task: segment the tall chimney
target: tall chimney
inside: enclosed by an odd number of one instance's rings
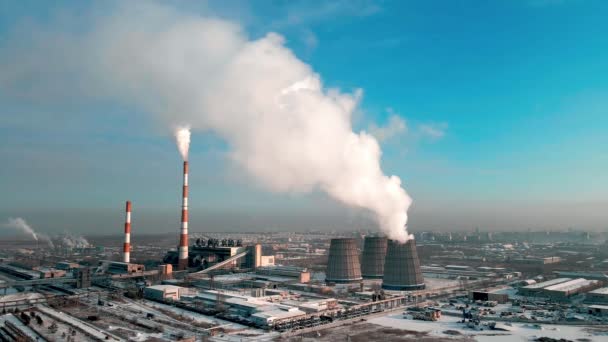
[[[180,238],[179,251],[178,270],[185,270],[188,266],[188,162],[184,160],[183,167],[183,199],[182,203],[181,226],[181,233]]]
[[[123,260],[126,264],[130,262],[130,244],[131,222],[131,202],[127,200],[126,205],[126,206],[125,229],[124,227],[125,238],[123,248]]]

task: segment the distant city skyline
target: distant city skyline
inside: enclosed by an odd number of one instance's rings
[[[289,49],[320,76],[325,87],[336,87],[350,94],[362,88],[362,97],[352,120],[354,132],[366,131],[376,137],[382,149],[382,169],[386,175],[397,175],[413,200],[408,225],[411,231],[481,229],[485,231],[539,229],[605,231],[608,227],[608,100],[608,24],[605,20],[608,3],[597,1],[525,1],[479,2],[473,9],[458,2],[344,1],[331,2],[301,1],[275,3],[235,1],[219,2],[158,2],[158,6],[191,16],[207,16],[226,19],[241,26],[249,40],[258,39],[273,31],[283,36]],[[173,142],[172,133],[148,112],[99,93],[89,94],[86,70],[72,69],[80,52],[57,54],[57,49],[93,30],[99,18],[122,11],[119,1],[85,3],[76,1],[45,3],[30,1],[0,2],[0,223],[11,217],[24,217],[36,230],[52,233],[66,230],[86,234],[113,229],[120,234],[125,200],[133,200],[133,234],[179,231],[181,160]],[[191,231],[248,230],[334,227],[339,230],[375,225],[372,215],[360,209],[346,208],[319,191],[280,194],[264,188],[232,160],[229,143],[210,131],[193,131],[190,153]]]

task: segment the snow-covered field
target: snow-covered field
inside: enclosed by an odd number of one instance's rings
[[[459,318],[455,317],[443,316],[439,321],[435,322],[405,319],[400,315],[392,315],[371,319],[367,322],[388,327],[406,330],[422,332],[426,332],[430,335],[440,337],[454,337],[454,335],[446,334],[446,331],[454,331],[459,333],[463,336],[469,336],[474,338],[480,342],[495,342],[528,341],[538,337],[549,337],[558,339],[562,338],[573,341],[584,338],[588,341],[608,341],[608,332],[604,333],[594,333],[590,330],[595,328],[579,326],[553,325],[541,325],[540,327],[530,324],[512,323],[512,326],[508,326],[511,331],[484,330],[480,331],[473,330],[465,327],[464,324],[458,323]],[[608,327],[604,327],[607,332]]]

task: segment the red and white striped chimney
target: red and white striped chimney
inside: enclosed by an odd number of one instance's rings
[[[127,263],[131,262],[130,261],[130,244],[131,222],[131,202],[127,200],[126,205],[126,211],[125,226],[124,230],[125,234],[125,238],[123,248],[123,261]]]
[[[179,248],[178,270],[185,270],[188,266],[188,162],[184,160],[183,169],[183,199],[182,203],[181,226],[181,232]]]

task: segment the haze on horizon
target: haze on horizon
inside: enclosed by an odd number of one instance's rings
[[[382,147],[382,169],[386,175],[397,175],[414,202],[408,213],[410,231],[471,229],[494,230],[563,229],[606,230],[608,199],[608,99],[608,36],[604,18],[608,5],[600,1],[519,1],[506,3],[480,3],[474,11],[446,2],[355,1],[319,2],[298,1],[277,5],[236,1],[210,3],[150,2],[154,6],[186,16],[216,18],[239,24],[248,40],[258,40],[273,31],[283,36],[288,50],[319,74],[325,88],[339,88],[344,96],[363,92],[352,118],[354,132],[370,132]],[[50,3],[25,1],[0,5],[0,222],[10,217],[24,217],[37,231],[93,233],[115,228],[120,233],[124,200],[133,200],[133,232],[178,232],[181,162],[168,129],[143,108],[104,93],[109,90],[92,83],[88,68],[81,68],[81,52],[72,43],[90,37],[100,22],[125,10],[119,1],[84,3],[73,1]],[[320,191],[275,193],[255,180],[230,157],[230,144],[215,131],[193,132],[190,153],[191,231],[241,231],[367,228],[377,224],[369,212],[339,203]]]

